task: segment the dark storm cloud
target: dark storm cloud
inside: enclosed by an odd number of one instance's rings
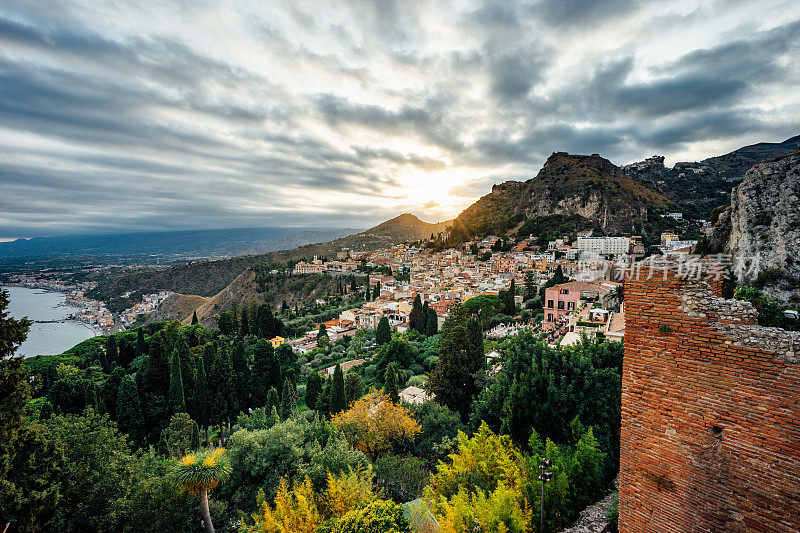
[[[657,152],[699,158],[716,154],[695,152],[708,143],[734,148],[748,143],[796,135],[800,120],[800,8],[780,3],[715,2],[689,8],[679,2],[560,0],[481,2],[358,0],[326,8],[291,1],[253,9],[241,4],[147,1],[113,6],[81,0],[36,3],[7,0],[0,8],[0,237],[70,232],[259,225],[364,226],[409,209],[429,218],[450,218],[470,199],[489,192],[492,182],[533,177],[551,151],[599,153],[623,163]],[[416,188],[447,179],[448,198],[419,198]]]

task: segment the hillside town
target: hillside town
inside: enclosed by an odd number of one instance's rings
[[[338,317],[323,323],[333,341],[343,335],[353,335],[358,329],[375,329],[381,318],[387,317],[392,330],[407,331],[413,301],[416,296],[436,312],[440,327],[453,307],[479,296],[495,296],[514,287],[514,302],[519,314],[506,317],[508,323],[495,324],[487,333],[488,339],[498,339],[517,333],[520,328],[532,328],[543,333],[552,345],[564,345],[578,343],[583,335],[592,338],[600,336],[621,342],[624,332],[624,305],[619,299],[620,272],[645,251],[640,237],[592,237],[590,232],[581,232],[573,243],[567,235],[550,242],[544,250],[528,239],[522,240],[506,251],[499,251],[500,236],[489,236],[479,241],[465,243],[457,248],[434,252],[419,246],[402,244],[370,252],[341,251],[336,261],[323,261],[318,258],[295,265],[293,275],[304,275],[313,267],[313,273],[340,274],[343,264],[351,265],[356,273],[362,264],[368,269],[394,273],[372,273],[367,278],[372,291],[378,288],[379,296],[357,308],[345,310]],[[662,237],[664,252],[687,252],[697,241],[678,241],[670,231]],[[306,352],[315,348],[317,329],[289,342],[297,351]],[[570,281],[546,288],[541,302],[533,298],[557,273]],[[407,273],[403,282],[396,276],[398,272]],[[677,241],[682,246],[669,245]]]

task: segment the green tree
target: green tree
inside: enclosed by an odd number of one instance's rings
[[[236,403],[236,410],[246,410],[250,405],[250,371],[245,352],[244,342],[240,341],[234,345],[232,358],[232,362],[234,374]]]
[[[141,326],[137,331],[136,351],[135,353],[137,357],[144,355],[147,351],[147,347],[144,336],[143,328]]]
[[[318,373],[313,372],[307,377],[306,386],[305,401],[309,409],[316,409],[317,401],[322,392],[324,381]]]
[[[216,318],[217,324],[219,329],[222,334],[227,335],[235,335],[238,325],[235,320],[233,312],[228,311],[224,311],[219,314]]]
[[[105,357],[107,364],[102,368],[106,373],[110,372],[118,363],[119,359],[119,352],[116,341],[114,335],[108,335],[106,340],[106,344]]]
[[[535,298],[537,295],[537,288],[536,279],[533,271],[528,269],[525,273],[525,300],[529,300]]]
[[[296,392],[291,381],[287,377],[284,381],[281,397],[281,418],[285,419],[289,418],[294,410],[296,403]]]
[[[384,376],[387,367],[391,364],[395,364],[398,370],[402,370],[409,369],[415,362],[417,354],[415,348],[408,342],[400,338],[396,338],[391,340],[388,344],[383,345],[375,357],[376,371],[378,376]]]
[[[281,376],[285,379],[288,378],[293,384],[297,383],[300,370],[300,365],[297,357],[289,344],[285,343],[277,347],[274,351],[280,367]]]
[[[329,337],[327,333],[326,327],[324,323],[321,323],[316,337],[317,345],[323,348],[329,345]]]
[[[226,347],[221,347],[214,361],[208,383],[210,401],[209,410],[209,419],[211,423],[220,426],[229,421],[235,416],[235,387],[232,363],[229,351]]]
[[[136,382],[132,376],[126,375],[120,383],[117,399],[117,421],[120,430],[129,435],[133,443],[138,446],[143,445],[146,437],[146,432],[145,421],[138,389]]]
[[[346,403],[349,406],[352,402],[361,398],[364,393],[364,383],[360,375],[355,372],[348,372],[345,378],[344,386]]]
[[[396,369],[394,364],[390,364],[387,369],[384,378],[384,384],[383,391],[395,404],[399,403],[398,377]]]
[[[56,446],[61,456],[62,477],[66,482],[61,484],[61,497],[54,521],[60,531],[103,531],[111,513],[113,502],[128,493],[133,473],[132,468],[134,457],[131,453],[127,438],[106,415],[99,415],[90,407],[82,415],[53,416],[46,424],[48,437]],[[123,383],[129,382],[127,376]]]
[[[439,358],[429,380],[429,389],[436,395],[436,400],[461,414],[462,420],[467,420],[473,400],[479,391],[485,364],[485,357],[483,349],[482,328],[476,318],[469,318],[461,305],[451,311],[443,326],[439,341]]]
[[[427,317],[425,335],[428,336],[436,335],[438,332],[438,318],[436,312],[433,308],[429,308],[427,313]]]
[[[232,470],[224,448],[215,448],[187,455],[175,466],[172,475],[178,485],[190,492],[198,494],[200,498],[201,510],[206,533],[214,533],[214,528],[212,523],[208,501],[208,491],[214,488],[220,483],[229,478]]]
[[[193,313],[191,321],[191,325],[195,325],[199,324],[199,320],[198,319],[196,309]]]
[[[419,294],[416,294],[412,304],[412,308],[409,315],[409,328],[421,333],[424,333],[424,325],[423,320],[427,320],[427,317],[423,318],[422,313],[422,302]]]
[[[280,365],[272,345],[267,341],[262,339],[256,343],[253,354],[254,359],[251,377],[251,384],[250,388],[252,406],[259,407],[266,405],[267,393],[271,387],[278,387],[282,382],[282,378],[280,370]]]
[[[148,431],[148,442],[155,443],[160,436],[160,432],[168,423],[168,395],[170,383],[170,367],[166,341],[162,330],[151,337],[149,346],[147,360],[142,369],[136,373],[137,386],[141,397],[145,420]]]
[[[380,283],[377,283],[374,287],[373,289],[372,298],[374,300],[379,299],[381,290]]]
[[[27,369],[15,352],[26,338],[31,323],[27,318],[15,319],[7,312],[9,293],[0,287],[0,436],[0,516],[3,523],[10,522],[22,531],[44,531],[50,527],[55,517],[61,494],[60,454],[41,426],[30,423],[27,418],[26,404],[30,396],[30,388]]]
[[[197,430],[197,425],[188,414],[183,412],[172,415],[169,425],[162,431],[160,441],[163,448],[170,457],[179,457],[185,455],[189,450],[199,447],[191,445]]]
[[[196,377],[196,382],[195,391],[193,399],[193,406],[194,416],[204,430],[208,425],[209,417],[208,387],[204,361],[202,357],[198,359],[195,373]]]
[[[376,334],[376,341],[378,345],[382,345],[388,343],[391,339],[391,334],[390,327],[388,319],[384,315],[380,320],[377,327]]]
[[[276,388],[273,385],[268,391],[267,396],[266,405],[265,407],[269,409],[276,409],[276,410],[280,408],[280,396]]]
[[[101,388],[101,394],[103,401],[110,416],[114,419],[116,419],[116,408],[118,391],[122,380],[126,374],[122,366],[117,366],[103,384]]]
[[[240,327],[239,331],[241,335],[245,336],[251,333],[251,331],[248,317],[248,313],[246,309],[242,309],[241,314]]]
[[[346,400],[344,386],[344,378],[341,366],[337,363],[334,371],[330,397],[330,413],[335,415],[346,408]]]
[[[186,404],[184,395],[183,382],[181,371],[180,358],[179,351],[175,349],[172,356],[170,366],[169,408],[171,414],[186,412]]]
[[[504,294],[503,303],[503,313],[510,316],[516,316],[516,306],[515,302],[516,286],[515,281],[516,280],[512,279],[509,290]]]

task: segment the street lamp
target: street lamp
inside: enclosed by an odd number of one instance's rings
[[[539,466],[541,473],[538,478],[541,482],[540,514],[540,531],[543,533],[544,531],[543,521],[544,517],[544,498],[545,484],[551,480],[553,475],[552,472],[548,471],[551,465],[551,460],[542,460]]]

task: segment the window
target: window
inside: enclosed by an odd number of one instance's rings
[[[550,299],[549,301],[548,299],[548,308],[552,309],[554,306],[554,300]]]
[[[574,310],[575,306],[575,302],[568,302],[568,310]]]
[[[547,321],[549,322],[553,322],[553,315],[552,313],[548,313],[547,317],[548,315]]]
[[[564,294],[565,295],[569,294],[569,289],[560,289],[560,294]]]
[[[558,304],[558,309],[563,310],[564,308],[564,303],[563,301],[559,301]]]

